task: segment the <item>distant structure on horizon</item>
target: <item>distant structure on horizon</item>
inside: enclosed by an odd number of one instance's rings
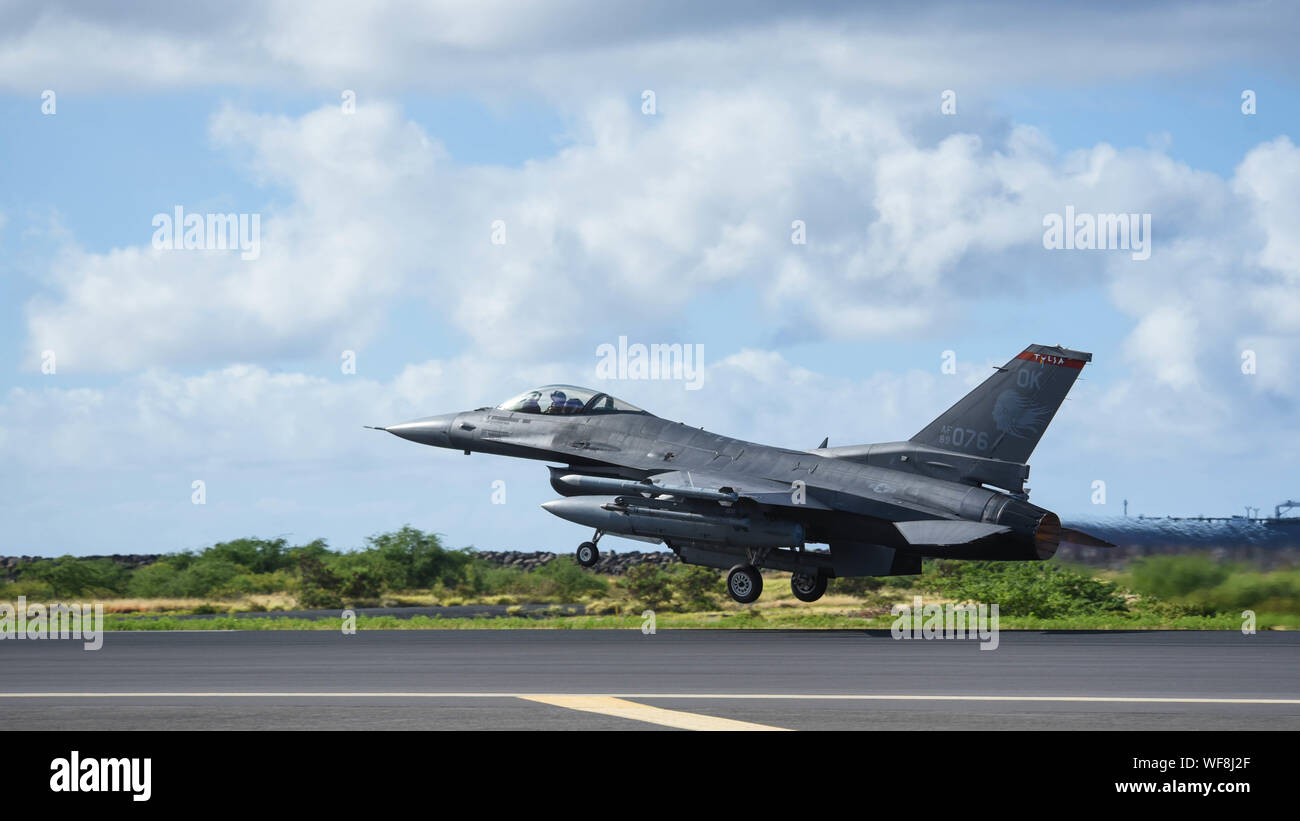
[[[1058,554],[1061,558],[1093,564],[1115,564],[1137,556],[1190,551],[1207,551],[1225,559],[1239,559],[1271,565],[1300,563],[1300,515],[1285,515],[1300,509],[1300,502],[1289,499],[1275,506],[1273,517],[1258,517],[1259,508],[1247,507],[1247,515],[1182,517],[1141,515],[1129,517],[1124,499],[1124,515],[1087,520],[1086,525],[1093,534],[1115,544],[1117,548],[1092,548],[1064,544]]]
[[[1264,524],[1278,524],[1289,525],[1300,524],[1300,515],[1287,516],[1283,514],[1300,508],[1300,502],[1292,500],[1287,500],[1275,506],[1274,517],[1258,517],[1260,507],[1244,506],[1247,512],[1246,516],[1233,515],[1222,517],[1209,517],[1205,516],[1187,517],[1176,517],[1172,516],[1156,517],[1139,514],[1136,518],[1140,520],[1217,522],[1248,522]],[[1127,518],[1128,500],[1124,499],[1124,514]]]

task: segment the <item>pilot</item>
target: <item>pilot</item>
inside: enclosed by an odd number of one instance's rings
[[[550,397],[551,401],[551,405],[546,412],[552,414],[564,414],[569,412],[566,406],[567,402],[566,394],[562,391],[557,389],[551,393]]]
[[[541,413],[540,402],[541,393],[534,391],[528,396],[519,408],[519,412],[526,413]]]

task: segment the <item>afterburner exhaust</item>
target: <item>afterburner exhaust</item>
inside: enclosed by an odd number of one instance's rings
[[[1061,526],[1059,518],[1056,514],[1048,511],[1040,519],[1034,533],[1034,548],[1038,559],[1045,560],[1052,558],[1056,554],[1061,538]]]

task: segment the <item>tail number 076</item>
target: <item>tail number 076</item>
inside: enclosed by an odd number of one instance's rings
[[[987,450],[989,445],[988,434],[983,431],[955,426],[947,430],[947,440],[956,447],[973,448],[982,451]]]

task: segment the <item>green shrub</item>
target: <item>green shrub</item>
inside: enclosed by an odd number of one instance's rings
[[[1201,554],[1144,557],[1134,561],[1129,569],[1130,587],[1134,592],[1166,599],[1216,587],[1227,579],[1232,572],[1232,567],[1217,562],[1211,557]]]
[[[203,556],[179,574],[177,578],[178,595],[193,597],[200,597],[212,595],[225,588],[244,570],[241,566],[223,558]]]
[[[303,555],[298,558],[301,582],[297,597],[300,605],[314,609],[331,609],[343,606],[341,590],[343,582],[319,557]]]
[[[466,568],[466,580],[463,585],[467,593],[491,595],[514,594],[523,592],[520,580],[526,574],[515,568],[497,566],[475,557]]]
[[[893,581],[891,577],[850,577],[831,579],[828,586],[828,593],[854,596],[860,598],[866,598]]]
[[[492,596],[510,596],[516,599],[533,602],[574,602],[593,596],[606,595],[609,589],[609,580],[582,569],[571,557],[561,556],[532,571],[524,571],[517,568],[496,566],[475,557],[466,565],[464,580],[454,588],[456,592],[465,595]]]
[[[467,569],[472,560],[467,551],[453,551],[443,548],[437,535],[425,533],[408,525],[395,532],[374,535],[367,539],[368,548],[362,555],[373,553],[373,568],[389,589],[429,588],[439,583],[451,588],[466,581]]]
[[[217,543],[201,552],[200,559],[219,560],[235,564],[255,574],[264,574],[291,567],[295,561],[285,539],[281,538],[273,540],[243,538],[227,542]]]
[[[1239,571],[1229,576],[1214,588],[1194,590],[1182,598],[1186,602],[1212,608],[1215,612],[1238,613],[1244,609],[1252,609],[1263,612],[1300,612],[1300,571],[1283,571],[1263,572]]]
[[[373,553],[360,552],[343,554],[330,558],[327,562],[328,570],[337,580],[334,588],[344,596],[351,598],[377,597],[388,588],[385,577]]]
[[[284,575],[258,583],[241,565],[217,556],[180,554],[138,569],[131,576],[126,592],[133,596],[145,598],[231,596],[249,592],[273,592],[283,588]]]
[[[0,601],[13,601],[22,596],[30,601],[47,600],[54,597],[53,589],[49,583],[35,579],[21,579],[7,583],[0,582]]]
[[[288,566],[292,567],[303,558],[312,558],[323,559],[337,554],[329,549],[325,539],[317,539],[309,543],[291,548],[289,552],[290,561]]]
[[[641,564],[632,567],[625,573],[619,583],[641,607],[654,610],[660,609],[671,601],[673,594],[670,576],[657,565]]]
[[[1127,604],[1114,584],[1087,576],[1072,569],[1046,562],[958,562],[938,561],[927,567],[918,584],[922,588],[960,601],[998,604],[1000,615],[1051,618],[1060,616],[1126,612]]]
[[[565,602],[574,602],[586,596],[605,594],[608,590],[608,583],[605,579],[588,572],[576,563],[575,559],[569,556],[559,556],[534,571],[544,582],[543,587],[549,597]]]
[[[696,565],[677,564],[668,569],[669,587],[673,596],[673,603],[679,608],[686,611],[699,611],[716,609],[718,605],[717,595],[721,588],[721,578],[719,572],[714,569]]]
[[[284,592],[290,588],[292,579],[289,572],[282,570],[268,573],[242,573],[232,578],[222,590],[231,594],[238,595],[265,594]]]
[[[877,577],[882,581],[883,586],[899,590],[907,590],[918,589],[924,573],[924,569],[933,564],[933,560],[924,560],[922,573],[895,576]]]
[[[174,559],[165,559],[137,569],[132,575],[128,587],[128,595],[141,598],[155,598],[174,597],[179,595],[176,591],[178,586],[176,581],[181,572]]]
[[[85,559],[66,555],[55,559],[34,563],[22,570],[22,578],[44,582],[49,585],[53,597],[86,595],[90,594],[119,595],[127,589],[129,581],[129,570],[110,559]]]
[[[308,609],[342,609],[344,605],[343,598],[338,592],[317,587],[304,587],[298,595],[298,601],[301,606]]]
[[[1155,597],[1143,596],[1139,605],[1141,613],[1170,618],[1180,618],[1194,616],[1213,616],[1218,614],[1218,610],[1214,607],[1207,604],[1190,602],[1179,600],[1166,601]]]
[[[1195,615],[1238,614],[1247,608],[1259,612],[1300,613],[1300,570],[1252,571],[1238,564],[1218,562],[1204,553],[1182,555],[1145,557],[1134,562],[1129,571],[1128,581],[1130,588],[1143,596],[1143,609],[1153,612],[1177,612]]]

